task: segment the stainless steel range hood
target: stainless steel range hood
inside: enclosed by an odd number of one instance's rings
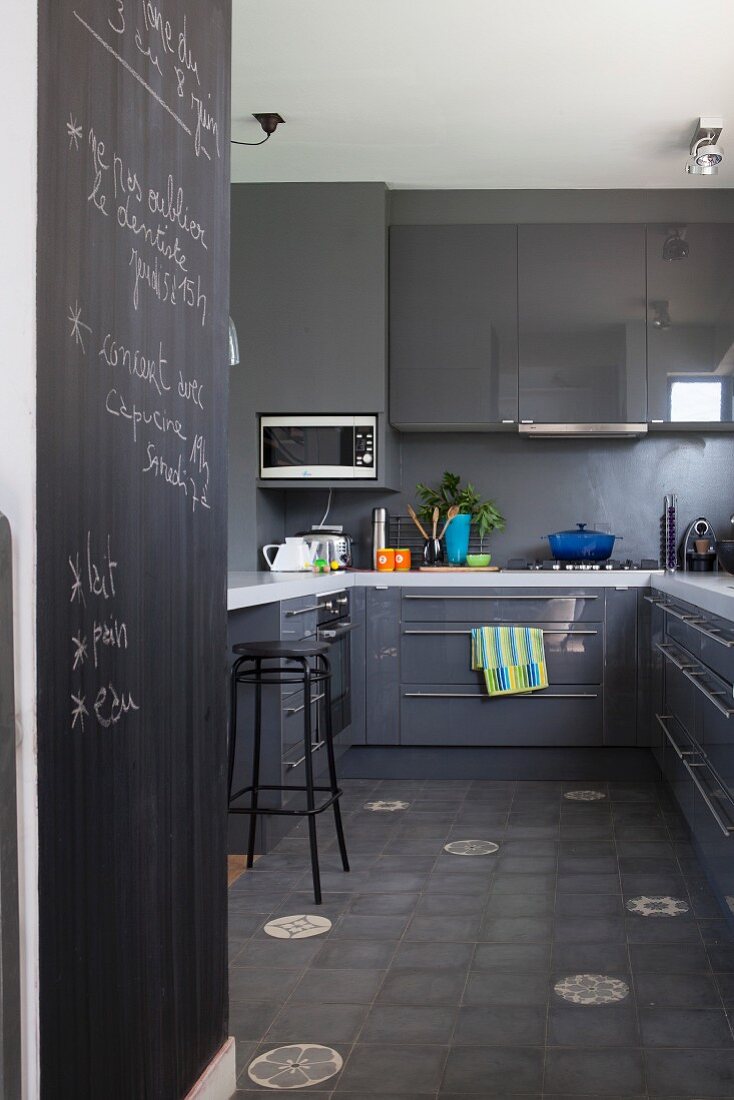
[[[641,436],[647,433],[649,426],[645,423],[622,423],[574,424],[521,422],[518,427],[518,432],[530,438],[544,439],[561,437],[570,438],[583,438],[592,437],[611,439],[633,438]]]

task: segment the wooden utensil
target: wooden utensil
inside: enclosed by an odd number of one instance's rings
[[[443,539],[445,533],[450,523],[459,513],[459,506],[455,505],[449,508],[446,520],[439,536],[440,539]]]
[[[438,506],[435,506],[432,515],[432,539],[435,541],[437,537],[437,531],[439,516],[440,515]]]
[[[424,539],[428,540],[429,537],[427,533],[419,520],[414,508],[409,504],[407,508],[409,515],[420,532]]]

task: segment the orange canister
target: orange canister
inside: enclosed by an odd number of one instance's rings
[[[382,548],[376,551],[376,563],[377,571],[384,572],[395,571],[395,565],[396,551],[392,548]]]
[[[395,569],[397,571],[409,571],[411,568],[411,553],[410,549],[406,548],[404,549],[395,549],[394,553]]]

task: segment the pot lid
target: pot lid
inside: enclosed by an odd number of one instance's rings
[[[616,536],[612,536],[610,532],[604,532],[591,529],[592,530],[587,530],[587,523],[576,523],[576,530],[566,530],[554,533],[555,535],[564,536],[571,536],[578,537],[579,535],[586,536],[618,537]]]

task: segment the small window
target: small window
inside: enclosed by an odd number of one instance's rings
[[[722,379],[711,379],[690,378],[673,380],[670,387],[670,422],[720,422],[722,418]]]

